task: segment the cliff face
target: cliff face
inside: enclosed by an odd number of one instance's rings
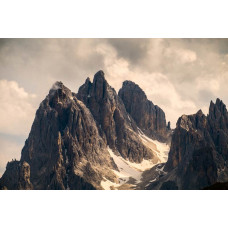
[[[22,190],[24,189],[29,190],[33,189],[33,186],[30,181],[30,167],[28,163],[26,162],[12,161],[7,163],[6,171],[0,180],[0,189],[6,189],[4,190],[11,189],[17,189]]]
[[[100,133],[111,149],[119,152],[123,158],[128,159],[132,162],[140,163],[144,159],[152,159],[157,160],[156,156],[153,153],[150,149],[143,144],[141,139],[138,136],[138,130],[136,125],[134,121],[131,116],[127,113],[124,105],[122,101],[115,91],[107,82],[104,77],[103,70],[96,73],[92,83],[88,78],[85,83],[85,84],[80,87],[77,96],[77,98],[83,102],[88,108],[91,112],[96,122],[99,129]]]
[[[156,139],[166,141],[168,137],[168,130],[166,125],[166,121],[165,114],[162,109],[155,105],[147,99],[147,97],[142,89],[138,85],[133,82],[129,81],[123,81],[123,85],[118,94],[122,100],[125,106],[127,111],[132,117],[136,123],[144,133]]]
[[[163,141],[167,142],[171,133],[170,124],[166,127],[165,114],[160,108],[148,100],[144,92],[133,82],[125,81],[118,95],[105,79],[103,71],[99,71],[95,75],[92,82],[88,79],[79,89],[77,94],[73,93],[59,81],[55,83],[47,96],[41,103],[38,109],[28,138],[22,150],[20,161],[13,161],[8,163],[5,172],[0,180],[0,189],[133,189],[204,189],[218,183],[228,182],[228,113],[226,107],[222,101],[217,98],[216,103],[210,102],[209,114],[205,116],[200,109],[195,115],[184,115],[179,118],[172,136],[171,148]],[[168,161],[167,154],[169,150]]]
[[[90,112],[82,102],[78,100],[74,94],[60,82],[57,82],[50,91],[49,94],[41,104],[37,112],[31,131],[23,149],[20,162],[11,164],[17,168],[21,164],[29,164],[30,168],[30,179],[35,189],[93,189],[98,188],[103,177],[114,179],[116,175],[105,172],[110,168],[115,169],[116,167],[107,150],[106,145],[100,136],[95,122]],[[8,167],[5,173],[13,173],[12,168]],[[5,186],[11,189],[16,187],[9,186],[5,181]]]
[[[228,181],[228,168],[227,164],[228,142],[228,114],[225,106],[221,100],[217,99],[215,104],[211,102],[208,116],[206,116],[200,111],[193,115],[184,115],[177,120],[177,125],[173,135],[169,156],[164,169],[168,174],[160,178],[157,182],[152,184],[151,188],[159,188],[168,181],[172,181],[180,189],[202,189],[217,182],[221,182]]]
[[[133,188],[140,180],[142,173],[148,165],[152,166],[164,160],[165,154],[156,147],[156,143],[142,133],[133,119],[127,111],[121,99],[105,80],[103,71],[99,71],[94,77],[93,82],[87,79],[84,85],[81,86],[77,94],[73,93],[59,81],[55,83],[47,96],[41,103],[38,109],[28,138],[22,150],[20,161],[13,161],[9,163],[3,176],[0,180],[0,189],[96,189],[126,189]]]
[[[207,141],[206,137],[209,136],[206,134],[206,130],[207,122],[206,117],[202,112],[201,110],[194,115],[184,115],[178,119],[177,123],[176,128],[172,137],[172,141],[168,160],[166,166],[166,170],[170,170],[177,167],[179,165],[181,165],[184,169],[186,166],[186,164],[192,156],[192,152],[201,148],[207,146]]]

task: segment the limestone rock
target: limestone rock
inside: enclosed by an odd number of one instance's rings
[[[8,162],[5,172],[0,180],[0,189],[4,189],[17,190],[17,189],[22,190],[29,190],[33,189],[33,186],[30,181],[30,167],[28,163],[24,161],[25,162],[15,161]]]
[[[228,182],[228,166],[227,162],[228,148],[228,115],[225,104],[221,100],[217,99],[215,104],[211,102],[208,115],[206,116],[200,111],[193,115],[182,115],[177,122],[176,128],[172,137],[172,141],[168,159],[164,169],[167,174],[159,179],[152,185],[147,188],[149,189],[159,189],[163,186],[165,182],[170,181],[174,182],[179,189],[201,189],[214,184],[217,182]]]
[[[88,78],[85,83],[85,84],[80,87],[77,96],[77,98],[83,102],[88,108],[91,112],[93,116],[96,121],[100,133],[103,138],[107,143],[107,145],[115,151],[118,151],[123,158],[128,159],[133,162],[140,163],[144,159],[157,159],[151,150],[144,145],[138,135],[138,130],[137,126],[135,122],[132,118],[126,111],[125,107],[122,101],[115,91],[107,82],[104,76],[104,71],[100,71],[96,73],[92,83]]]
[[[166,125],[166,119],[164,111],[159,107],[148,100],[146,95],[142,89],[138,85],[131,81],[124,81],[121,89],[120,89],[118,94],[123,101],[127,111],[132,117],[143,132],[149,136],[159,140],[166,141],[168,137],[168,133]]]
[[[115,178],[115,175],[111,171],[107,172],[107,170],[116,169],[110,156],[105,143],[100,136],[95,122],[90,112],[82,102],[78,100],[74,94],[60,82],[56,82],[46,98],[42,101],[38,110],[28,138],[23,149],[20,162],[10,164],[4,176],[16,172],[18,176],[12,185],[6,185],[8,189],[15,189],[17,184],[21,188],[27,189],[25,184],[29,180],[26,169],[30,166],[30,180],[33,185],[34,189],[95,189],[100,188],[100,183],[103,177],[109,178]],[[24,177],[24,182],[19,179]],[[23,169],[18,167],[22,164]]]

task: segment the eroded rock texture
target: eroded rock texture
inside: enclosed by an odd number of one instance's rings
[[[25,190],[23,189],[29,190],[33,189],[33,186],[30,181],[30,167],[28,163],[24,161],[25,162],[14,161],[10,161],[12,162],[8,162],[5,172],[0,180],[0,189],[5,189],[5,190],[9,189],[11,190],[15,190],[19,189],[20,190]]]
[[[157,159],[150,149],[146,147],[138,136],[138,130],[136,125],[134,121],[131,116],[127,113],[124,105],[122,101],[113,88],[109,85],[105,79],[103,70],[96,73],[92,83],[88,78],[85,83],[85,84],[80,87],[77,96],[78,99],[82,101],[88,107],[97,123],[100,133],[103,138],[112,149],[119,152],[123,158],[128,159],[133,162],[140,163],[144,159],[152,159],[157,160]]]
[[[206,117],[201,110],[193,115],[184,115],[177,120],[177,125],[173,135],[169,157],[164,169],[167,173],[149,187],[149,189],[158,189],[170,180],[180,189],[202,189],[217,182],[224,182],[228,181],[228,168],[227,164],[228,142],[228,115],[226,107],[221,100],[217,99],[215,105],[212,101],[210,104],[209,113]]]
[[[1,185],[9,189],[16,189],[18,184],[20,189],[28,189],[26,183],[32,183],[34,189],[99,189],[102,178],[106,177],[113,180],[115,176],[112,172],[107,173],[108,168],[117,169],[107,150],[106,144],[100,136],[95,122],[90,112],[82,102],[78,100],[74,94],[60,82],[57,82],[50,91],[49,94],[40,105],[38,110],[28,138],[23,149],[20,162],[9,163],[6,171],[1,180]],[[19,176],[15,179],[15,183],[11,183],[10,178],[14,172]],[[30,170],[30,175],[19,175],[24,172],[26,163],[28,166],[28,174]]]
[[[3,189],[96,189],[102,189],[101,181],[109,181],[113,183],[118,183],[117,177],[114,171],[119,171],[117,166],[114,161],[109,152],[108,147],[112,148],[115,154],[119,155],[131,162],[139,163],[146,159],[151,160],[156,163],[159,160],[152,150],[143,143],[139,135],[138,128],[132,117],[128,114],[122,101],[116,93],[114,89],[110,87],[104,77],[103,71],[99,71],[94,77],[93,82],[87,79],[84,85],[81,86],[77,95],[72,92],[60,82],[55,83],[47,96],[41,103],[38,109],[28,138],[22,150],[20,161],[13,161],[8,164],[5,172],[0,181],[0,188]]]
[[[142,89],[138,85],[131,81],[124,81],[121,89],[120,89],[118,94],[123,101],[127,111],[132,117],[136,123],[144,133],[154,138],[159,140],[166,141],[168,137],[168,130],[166,124],[166,119],[164,111],[159,107],[148,100],[146,95]]]

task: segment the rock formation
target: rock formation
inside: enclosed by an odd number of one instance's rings
[[[77,97],[80,100],[88,107],[97,123],[100,133],[111,149],[119,152],[123,158],[128,159],[132,162],[140,163],[144,159],[153,159],[156,161],[157,159],[151,150],[143,144],[141,140],[138,136],[138,129],[134,121],[131,116],[127,113],[124,105],[122,101],[115,91],[107,82],[104,77],[104,71],[100,71],[96,73],[92,82],[87,78],[85,84],[80,87],[78,92]]]
[[[177,122],[176,128],[172,137],[172,141],[168,160],[165,166],[164,171],[168,173],[149,186],[148,189],[162,189],[168,182],[173,184],[168,187],[176,186],[180,189],[202,189],[217,182],[224,182],[228,181],[228,168],[227,164],[228,142],[228,114],[225,106],[221,100],[217,99],[215,104],[211,102],[208,115],[206,116],[200,111],[193,115],[182,115]]]
[[[88,77],[85,83],[80,87],[77,94],[73,93],[59,81],[55,83],[47,96],[41,103],[38,109],[28,138],[22,150],[20,162],[15,160],[8,163],[5,172],[0,180],[0,189],[132,189],[210,189],[227,188],[228,178],[228,113],[226,107],[222,101],[217,98],[216,103],[210,102],[209,114],[205,116],[201,110],[193,115],[182,115],[178,120],[172,136],[172,140],[167,162],[167,155],[169,148],[168,141],[172,131],[170,127],[170,123],[166,124],[165,114],[160,108],[148,100],[144,92],[133,82],[125,81],[118,95],[105,79],[103,71],[95,73],[92,83]]]
[[[103,189],[106,185],[110,184],[110,189],[114,185],[118,186],[128,181],[129,175],[124,180],[118,166],[118,162],[115,163],[113,158],[115,155],[116,161],[120,161],[124,168],[133,170],[135,177],[138,178],[141,174],[138,169],[128,164],[136,165],[148,159],[152,165],[160,161],[157,155],[158,151],[154,143],[152,150],[149,142],[145,143],[146,139],[142,139],[142,135],[139,131],[137,125],[131,116],[127,113],[124,105],[121,99],[105,80],[103,71],[100,71],[94,75],[93,83],[88,79],[80,88],[77,95],[64,86],[62,82],[56,82],[38,108],[29,136],[22,150],[20,161],[13,161],[8,163],[5,172],[0,180],[0,189],[89,189]],[[131,189],[136,180],[131,178],[131,183],[128,183]]]
[[[22,190],[24,189],[29,190],[33,189],[33,186],[30,181],[30,167],[28,163],[24,161],[25,162],[14,161],[10,161],[12,162],[8,162],[5,172],[0,180],[0,189],[6,189],[4,190],[11,189],[17,189]]]
[[[36,116],[31,131],[23,149],[20,162],[9,163],[1,181],[1,185],[5,186],[9,189],[16,189],[21,182],[20,178],[26,177],[22,184],[22,188],[28,189],[24,183],[31,181],[34,189],[91,189],[100,188],[100,182],[104,176],[109,179],[115,179],[115,175],[111,172],[107,173],[108,168],[116,169],[116,166],[110,156],[104,142],[100,136],[95,122],[90,112],[82,102],[78,100],[74,94],[60,82],[57,82],[50,91],[48,96],[44,99],[36,113]],[[9,178],[13,173],[17,173],[19,177],[14,180],[19,184],[8,184]],[[29,174],[29,167],[30,165],[30,175],[19,175],[27,166]]]
[[[122,100],[125,106],[127,111],[132,117],[136,123],[144,133],[151,137],[164,141],[166,141],[168,137],[168,132],[167,130],[165,114],[162,109],[148,100],[146,95],[142,89],[138,85],[131,81],[124,81],[122,87],[119,91],[118,95]]]

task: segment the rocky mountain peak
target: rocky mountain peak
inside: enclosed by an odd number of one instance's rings
[[[89,77],[88,76],[85,82],[86,83],[91,83],[91,81]]]
[[[52,87],[47,97],[42,101],[38,110],[28,138],[22,151],[21,159],[19,163],[14,166],[18,166],[22,163],[24,166],[23,170],[27,170],[30,168],[26,164],[28,163],[30,167],[31,173],[30,179],[35,189],[91,189],[100,188],[100,183],[103,177],[114,180],[115,176],[112,172],[106,173],[105,170],[114,169],[116,167],[112,161],[106,145],[99,134],[97,126],[91,113],[85,105],[66,87],[61,82],[57,82]],[[6,171],[6,175],[10,175],[11,171],[10,166]],[[6,187],[9,184],[5,183]]]
[[[183,189],[202,189],[216,182],[223,181],[228,181],[228,166],[227,162],[228,156],[228,119],[226,107],[220,99],[217,99],[215,103],[211,100],[210,104],[209,113],[206,117],[200,109],[196,114],[190,115],[184,115],[178,119],[176,128],[172,137],[172,141],[168,159],[166,164],[164,170],[169,172],[166,176],[162,177],[157,186],[158,188],[162,188],[162,185],[171,181],[176,188]]]
[[[219,109],[223,114],[226,113],[227,113],[227,109],[225,104],[224,104],[222,100],[217,99],[216,104],[219,108]]]
[[[49,92],[49,95],[50,97],[56,95],[54,96],[58,96],[60,98],[69,97],[67,98],[72,98],[72,94],[71,90],[64,85],[61,81],[58,81],[54,83]]]
[[[203,113],[202,110],[199,110],[196,114],[192,115],[182,115],[178,120],[176,126],[176,128],[181,128],[187,131],[201,128],[205,127],[206,123],[206,117]]]
[[[221,117],[221,115],[226,115],[227,113],[226,105],[223,102],[223,101],[218,98],[217,98],[215,103],[214,103],[211,101],[209,109],[209,115],[212,119],[213,118],[217,119]]]
[[[72,93],[70,89],[66,87],[63,83],[58,81],[54,83],[45,99],[41,102],[40,106],[42,109],[53,108],[57,110],[59,110],[63,107],[67,107],[72,104],[73,100],[77,98],[76,97],[74,93]],[[77,102],[76,99],[75,102]],[[37,111],[39,111],[38,109]]]
[[[98,71],[94,76],[94,78],[93,82],[100,81],[105,81],[105,75],[103,71],[102,70]]]
[[[101,135],[107,143],[109,147],[115,151],[117,151],[126,159],[139,163],[145,158],[151,159],[153,156],[152,151],[146,147],[138,137],[138,130],[136,125],[134,121],[131,117],[126,111],[125,105],[116,92],[108,83],[105,79],[103,71],[98,71],[94,76],[93,83],[85,84],[80,87],[77,96],[77,98],[83,102],[91,112],[94,118],[95,119]]]
[[[195,114],[198,116],[203,116],[204,114],[201,109]]]
[[[126,111],[125,105],[114,89],[107,82],[103,71],[98,71],[94,76],[92,82],[88,77],[85,82],[79,89],[77,94],[70,91],[61,81],[57,81],[52,87],[46,97],[41,103],[38,109],[29,135],[22,150],[20,161],[14,161],[8,165],[6,170],[3,176],[0,180],[0,188],[16,189],[110,189],[109,185],[115,188],[126,184],[125,188],[131,188],[139,183],[143,177],[142,172],[146,169],[160,162],[166,161],[169,145],[154,141],[145,135],[139,128],[129,112]],[[158,129],[163,119],[166,127],[163,111],[157,106],[148,101],[145,94],[138,85],[130,81],[123,83],[134,88],[135,93],[141,94],[144,98],[147,110],[154,112],[154,123]]]
[[[119,91],[118,95],[122,100],[125,106],[127,111],[132,117],[136,123],[144,133],[151,137],[164,141],[168,140],[168,130],[166,125],[166,121],[165,114],[161,108],[156,105],[154,105],[152,101],[148,100],[146,95],[144,91],[138,85],[133,82],[129,81],[124,81],[122,87]]]
[[[71,91],[60,81],[56,81],[51,88],[49,92],[50,95],[52,95],[56,92],[60,91],[67,94],[71,93]]]
[[[189,131],[190,128],[192,128],[192,123],[190,119],[187,115],[182,115],[179,119],[177,123],[177,127],[179,127],[187,131]]]
[[[104,76],[104,72],[100,70],[101,71],[99,71],[94,75],[93,84],[93,93],[95,96],[97,100],[102,100],[106,95],[107,97],[107,90],[109,86]]]
[[[145,100],[147,100],[147,97],[144,91],[135,83],[131,81],[127,80],[123,82],[122,87],[119,92],[119,94],[121,94],[122,95],[122,91],[129,91],[127,92],[137,94],[140,98],[141,99],[144,101]],[[124,96],[124,93],[123,95]]]

